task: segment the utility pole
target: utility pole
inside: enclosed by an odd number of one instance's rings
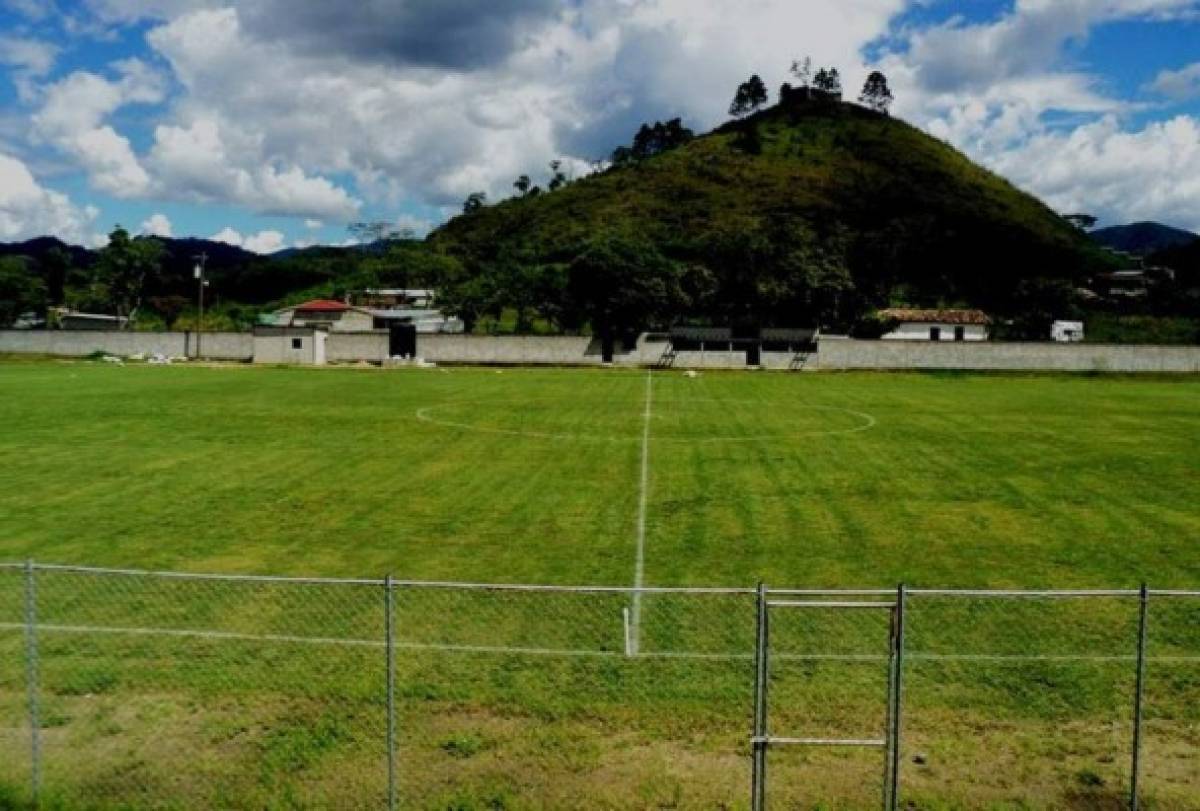
[[[198,284],[198,313],[196,358],[201,359],[204,306],[204,289],[208,283],[205,277],[206,267],[208,257],[206,251],[193,257],[196,262],[194,269],[194,276]]]

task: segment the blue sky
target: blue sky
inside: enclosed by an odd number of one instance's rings
[[[262,252],[315,242],[342,243],[352,220],[385,220],[421,234],[453,213],[472,190],[502,198],[522,172],[542,181],[549,160],[562,159],[571,174],[583,174],[642,121],[678,115],[699,130],[721,122],[732,88],[753,71],[777,86],[794,57],[840,67],[852,92],[872,68],[884,69],[898,98],[893,112],[960,148],[1060,210],[1093,212],[1109,223],[1151,218],[1200,230],[1200,0],[1033,0],[961,2],[930,0],[487,0],[373,0],[345,8],[319,0],[0,0],[0,241],[47,233],[94,245],[118,222],[134,231],[221,238]]]

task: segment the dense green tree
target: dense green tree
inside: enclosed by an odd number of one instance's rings
[[[688,305],[682,266],[667,259],[650,243],[642,239],[614,236],[602,236],[590,242],[569,265],[566,291],[570,307],[590,324],[593,332],[604,341],[606,355],[611,353],[615,338],[655,326],[668,326]]]
[[[47,301],[50,306],[61,305],[65,299],[65,291],[66,283],[72,267],[72,259],[70,254],[62,248],[57,246],[52,248],[42,257],[41,262],[42,273],[46,286]]]
[[[813,82],[813,86],[815,89],[834,96],[840,97],[842,93],[842,88],[840,74],[837,68],[821,68],[816,73]]]
[[[513,184],[513,186],[520,195],[524,196],[528,194],[533,186],[531,179],[528,175],[522,174],[518,178]]]
[[[887,114],[895,98],[890,89],[885,75],[879,71],[874,71],[867,78],[859,98],[860,104],[879,113]]]
[[[568,180],[566,175],[562,170],[563,162],[557,159],[550,162],[549,167],[551,171],[551,178],[547,185],[548,191],[555,191],[567,184]]]
[[[759,75],[752,75],[749,80],[739,85],[729,108],[729,114],[736,117],[740,117],[754,112],[766,104],[768,100],[768,93],[765,85]]]
[[[158,239],[151,237],[132,239],[126,230],[118,226],[109,236],[109,244],[101,250],[97,264],[97,277],[107,288],[111,307],[118,317],[135,318],[149,281],[156,278],[162,269],[163,246]]]
[[[463,205],[463,213],[468,215],[482,209],[486,204],[487,200],[487,196],[486,192],[480,191],[469,194]]]
[[[619,166],[646,159],[684,145],[694,139],[694,132],[683,125],[679,117],[664,122],[656,121],[653,125],[643,124],[636,134],[630,147],[620,147],[612,154],[612,164]]]
[[[10,327],[18,317],[27,312],[33,312],[44,316],[46,305],[46,287],[42,280],[28,270],[26,260],[15,257],[0,257],[0,327]]]
[[[1050,339],[1052,321],[1062,319],[1075,319],[1081,317],[1082,313],[1077,294],[1072,284],[1063,280],[1035,278],[1018,281],[1008,308],[1013,317],[1010,325],[1006,325],[1004,338],[1043,341]]]

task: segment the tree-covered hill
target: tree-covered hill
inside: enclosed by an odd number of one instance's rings
[[[606,304],[581,302],[571,292],[588,286],[580,261],[596,250],[625,257],[632,266],[677,268],[660,279],[666,320],[845,325],[865,311],[887,303],[979,305],[1001,313],[1018,311],[1048,285],[1068,288],[1108,265],[1110,261],[1083,233],[1038,201],[942,142],[890,116],[812,93],[791,93],[785,102],[700,136],[638,158],[623,150],[612,168],[549,193],[529,193],[493,206],[476,206],[431,234],[430,244],[463,262],[466,306],[496,290],[539,290],[529,301],[509,301],[515,307],[549,305],[546,317],[583,318]],[[618,286],[636,268],[618,269],[590,288]],[[606,269],[594,261],[583,263],[601,275]],[[585,306],[582,313],[569,313],[573,304]]]

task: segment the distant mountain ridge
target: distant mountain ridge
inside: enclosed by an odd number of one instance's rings
[[[1145,256],[1162,251],[1187,245],[1200,239],[1200,235],[1156,222],[1144,221],[1124,225],[1107,227],[1090,232],[1091,239],[1104,247],[1140,256]]]

